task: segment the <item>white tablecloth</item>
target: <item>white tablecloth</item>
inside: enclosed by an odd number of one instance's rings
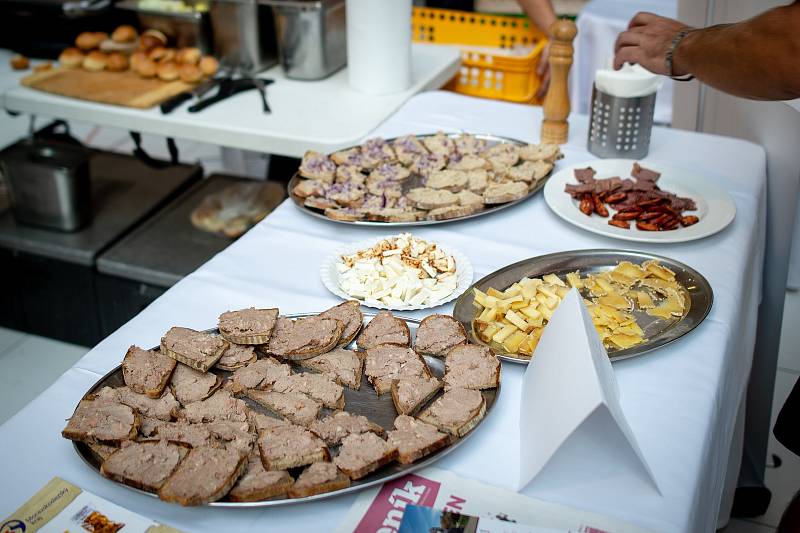
[[[629,248],[664,254],[694,267],[708,278],[716,294],[713,309],[703,324],[685,338],[648,355],[614,364],[624,411],[664,494],[660,497],[634,474],[586,472],[585,479],[567,482],[552,471],[533,481],[523,492],[547,500],[605,514],[661,532],[712,531],[715,526],[736,415],[750,367],[761,276],[764,221],[765,163],[763,149],[745,141],[658,128],[653,131],[651,158],[698,171],[730,190],[739,211],[731,226],[714,237],[692,243],[662,246],[636,245],[596,236],[564,223],[549,211],[541,195],[497,214],[466,222],[421,228],[415,233],[456,247],[469,256],[475,268],[476,279],[510,263],[544,253],[585,248]],[[265,510],[185,509],[136,494],[94,474],[58,434],[84,391],[101,375],[119,363],[128,345],[153,346],[171,325],[211,328],[222,311],[249,306],[279,306],[283,312],[317,311],[337,303],[337,299],[325,290],[318,275],[321,260],[342,244],[388,233],[385,229],[355,228],[313,219],[286,202],[260,224],[177,285],[90,352],[48,390],[0,428],[0,470],[7,482],[0,484],[0,517],[15,508],[55,474],[138,512],[187,531],[245,530],[257,525],[259,530],[331,530],[352,502],[352,496],[303,506]],[[532,141],[538,140],[541,108],[469,98],[444,91],[417,95],[374,133],[387,137],[410,132],[425,133],[443,129],[487,132]],[[507,487],[516,476],[511,466],[523,366],[504,363],[502,389],[498,404],[470,441],[437,464],[456,473]],[[564,165],[593,159],[585,150],[587,118],[572,116],[570,141],[564,148]],[[436,310],[450,313],[451,305]]]
[[[571,73],[570,83],[571,103],[573,111],[582,114],[589,114],[592,89],[596,70],[603,68],[608,68],[613,58],[614,44],[619,33],[625,30],[631,18],[639,11],[649,11],[664,17],[677,18],[677,0],[591,0],[580,12],[577,18],[578,33],[575,42],[574,64]],[[673,81],[665,77],[663,85],[657,95],[654,116],[654,120],[659,123],[669,124],[672,120],[672,91]]]

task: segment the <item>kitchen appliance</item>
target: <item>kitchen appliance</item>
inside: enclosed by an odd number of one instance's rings
[[[345,0],[261,0],[262,4],[269,5],[273,8],[278,45],[280,64],[288,78],[303,80],[315,80],[324,78],[344,67],[347,61],[346,20]]]
[[[210,16],[214,45],[214,53],[219,59],[223,67],[235,71],[255,74],[277,63],[277,48],[272,11],[270,7],[258,4],[256,0],[212,0],[210,4]]]
[[[99,256],[144,222],[155,212],[201,178],[202,169],[194,165],[172,165],[157,169],[148,166],[131,156],[90,150],[88,154],[93,217],[91,223],[76,231],[66,232],[19,223],[10,210],[0,211],[0,275],[5,280],[3,300],[7,305],[0,306],[0,325],[85,346],[92,346],[113,331],[101,327],[104,321],[101,311],[105,305],[98,288],[97,260]],[[136,285],[136,292],[127,293],[131,301],[140,301],[145,296],[154,298],[150,291],[142,291]],[[135,310],[114,328],[131,318]]]
[[[168,38],[171,44],[177,47],[197,47],[204,53],[211,53],[213,49],[210,18],[207,9],[188,6],[186,11],[176,11],[162,10],[148,4],[142,4],[137,0],[124,0],[115,4],[116,8],[136,13],[141,28],[159,30]]]
[[[13,215],[20,222],[68,232],[74,231],[86,225],[91,220],[91,200],[87,153],[84,148],[57,142],[38,140],[28,140],[11,145],[0,153],[0,169],[5,177],[9,190]]]

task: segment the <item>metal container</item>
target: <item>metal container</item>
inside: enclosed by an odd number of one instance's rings
[[[637,159],[645,157],[648,153],[653,121],[656,93],[640,97],[623,98],[609,95],[600,91],[594,85],[592,94],[591,119],[587,147],[590,152],[601,158],[624,158]]]
[[[316,80],[324,78],[344,67],[347,61],[346,20],[345,0],[259,0],[264,4],[273,6],[280,62],[287,78],[303,80]]]
[[[215,55],[219,58],[223,67],[249,74],[255,74],[277,63],[277,49],[272,10],[268,6],[260,5],[254,0],[211,0],[210,13]]]
[[[118,8],[136,13],[142,28],[159,30],[177,47],[197,47],[205,54],[213,52],[209,12],[203,11],[169,12],[139,7],[137,0],[124,0],[116,4]]]
[[[8,185],[13,215],[20,222],[68,232],[77,230],[88,223],[91,218],[91,195],[88,156],[83,148],[65,144],[40,141],[16,143],[0,153],[1,168]]]

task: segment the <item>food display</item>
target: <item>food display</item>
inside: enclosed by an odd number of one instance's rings
[[[577,271],[568,273],[563,279],[555,274],[548,274],[540,278],[524,278],[503,291],[489,289],[486,294],[475,288],[475,302],[480,311],[472,324],[480,339],[510,354],[532,355],[547,323],[558,305],[572,287],[581,291],[597,332],[608,350],[629,348],[645,341],[644,333],[632,311],[637,309],[652,317],[669,320],[681,317],[686,309],[686,296],[673,271],[660,265],[658,261],[650,260],[638,265],[624,260],[611,270],[602,273],[583,276]]]
[[[713,303],[713,291],[703,276],[689,267],[670,259],[643,253],[606,250],[583,250],[551,254],[515,263],[483,278],[459,298],[453,312],[454,318],[463,326],[470,341],[490,347],[501,359],[526,363],[533,354],[545,327],[562,300],[573,287],[580,292],[598,334],[612,360],[636,356],[673,341],[692,330],[705,318]]]
[[[179,505],[237,505],[240,501],[274,505],[321,494],[329,495],[379,484],[429,463],[457,445],[480,422],[495,401],[500,382],[500,362],[486,347],[470,345],[463,330],[452,318],[436,314],[420,324],[383,312],[366,321],[356,301],[348,301],[317,315],[281,316],[277,308],[247,309],[223,312],[213,333],[175,326],[164,334],[159,348],[146,350],[132,345],[120,366],[84,396],[61,434],[74,442],[79,453],[105,477]],[[418,331],[422,344],[417,351],[415,335]]]
[[[567,184],[564,190],[578,202],[578,209],[587,216],[597,215],[604,218],[610,217],[607,224],[629,230],[632,224],[640,231],[669,231],[695,224],[699,221],[698,216],[684,212],[697,210],[695,201],[661,189],[657,184],[661,173],[642,167],[635,161],[631,172],[631,179],[616,177],[595,180],[596,171],[590,167],[574,169],[574,175],[579,184]]]
[[[289,184],[290,194],[297,205],[314,214],[341,222],[418,224],[463,218],[490,211],[526,198],[539,190],[562,154],[556,145],[528,145],[505,139],[467,134],[447,135],[441,132],[434,135],[422,136],[409,135],[389,140],[374,137],[361,145],[327,155],[312,151],[305,152],[298,172]]]
[[[143,78],[157,78],[163,81],[174,81],[179,79],[187,83],[196,83],[215,74],[219,66],[217,60],[210,56],[202,56],[199,49],[191,47],[176,49],[168,47],[168,38],[158,30],[147,30],[141,36],[134,27],[127,25],[117,27],[110,35],[104,32],[83,32],[76,37],[75,46],[67,48],[60,53],[59,62],[63,68],[80,68],[94,72],[104,71],[119,72],[131,71]]]
[[[393,237],[381,239],[371,246],[348,254],[341,255],[336,265],[338,287],[349,297],[355,298],[367,305],[383,305],[390,308],[401,306],[433,306],[445,300],[455,292],[458,285],[457,266],[456,259],[435,244],[416,237],[407,232]]]

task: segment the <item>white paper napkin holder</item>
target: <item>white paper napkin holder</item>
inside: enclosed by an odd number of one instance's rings
[[[660,494],[656,480],[621,409],[618,389],[611,364],[578,291],[573,289],[559,305],[546,328],[523,378],[520,408],[520,470],[517,490],[521,490],[544,470],[556,470],[562,482],[580,482],[580,478],[616,475],[621,471],[640,478]]]

